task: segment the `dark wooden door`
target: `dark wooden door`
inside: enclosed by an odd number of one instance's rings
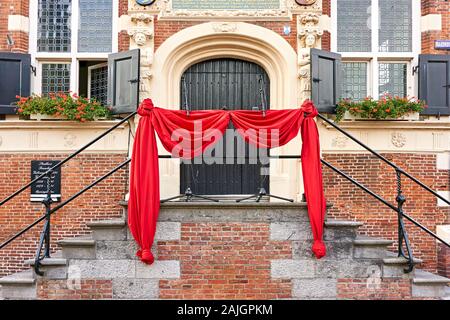
[[[260,79],[262,80],[266,97],[267,105],[270,101],[269,84],[269,79],[267,74],[261,66],[251,62],[233,59],[215,59],[198,63],[190,67],[184,74],[181,81],[181,106],[187,101],[192,110],[224,109],[235,110],[253,110],[261,107]],[[251,146],[245,145],[245,153],[240,155],[240,165],[235,157],[238,144],[236,136],[232,160],[226,149],[226,140],[224,140],[223,164],[210,164],[202,158],[201,164],[181,164],[181,194],[189,186],[195,194],[215,195],[250,194],[256,193],[261,184],[269,192],[269,176],[264,174],[269,172],[269,164],[258,159],[256,164],[249,164],[248,156],[256,153],[250,150]],[[233,128],[230,122],[229,129]]]

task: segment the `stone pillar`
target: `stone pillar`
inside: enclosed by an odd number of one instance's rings
[[[308,5],[300,6],[297,12],[297,23],[298,37],[297,41],[298,63],[298,75],[300,82],[300,88],[299,93],[301,102],[307,99],[311,99],[311,80],[310,67],[311,69],[310,50],[313,48],[321,49],[321,38],[323,34],[323,31],[319,25],[319,20],[322,13],[322,0],[315,1],[304,1],[312,4]]]

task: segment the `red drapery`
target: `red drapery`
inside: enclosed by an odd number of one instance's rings
[[[137,111],[141,117],[134,141],[130,178],[130,195],[128,207],[128,223],[133,236],[140,247],[137,254],[142,261],[149,264],[153,263],[154,259],[150,249],[153,243],[160,206],[158,155],[155,133],[157,133],[165,149],[175,156],[186,159],[190,159],[199,155],[207,148],[214,145],[224,133],[230,120],[246,141],[262,148],[273,148],[284,145],[297,136],[300,128],[303,142],[302,151],[302,167],[305,193],[314,241],[312,250],[318,259],[326,255],[326,250],[322,239],[326,205],[322,183],[322,173],[320,161],[320,147],[317,127],[314,118],[318,112],[311,101],[306,101],[300,109],[282,110],[268,110],[264,117],[262,112],[246,111],[228,111],[220,110],[194,111],[187,115],[185,111],[176,111],[156,108],[150,99],[145,99]]]

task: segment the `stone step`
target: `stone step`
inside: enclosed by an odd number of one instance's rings
[[[354,221],[334,220],[329,219],[325,221],[324,238],[325,241],[349,242],[352,243],[357,236],[357,229],[364,224]],[[309,228],[309,220],[307,224]]]
[[[72,239],[64,239],[57,242],[62,248],[62,257],[68,259],[96,259],[96,244],[95,240],[91,239],[81,238],[74,238]]]
[[[355,221],[339,220],[326,220],[325,223],[325,227],[328,228],[358,228],[364,225],[363,224],[363,223]]]
[[[434,285],[432,284],[440,285],[444,284],[445,285],[450,284],[450,279],[448,278],[433,274],[434,273],[427,272],[423,270],[417,270],[414,277],[413,282],[415,284],[427,284]]]
[[[86,224],[93,231],[92,235],[93,239],[98,240],[126,240],[127,236],[127,232],[126,223],[125,219],[114,219],[110,220],[93,221]]]
[[[355,246],[378,246],[385,247],[394,243],[394,241],[390,240],[382,239],[367,237],[361,237],[361,236],[357,238],[353,242]]]
[[[36,299],[36,287],[35,285],[36,281],[31,270],[26,270],[28,271],[19,272],[12,275],[0,278],[0,299],[15,299],[13,300],[22,299]]]
[[[447,292],[447,286],[450,282],[450,279],[440,276],[421,270],[416,270],[415,275],[413,279],[412,289],[412,293],[413,297],[443,298],[445,299]]]
[[[52,280],[67,279],[67,273],[68,273],[67,269],[68,263],[67,259],[63,258],[45,258],[39,263],[41,264],[40,269],[44,273],[44,277]],[[34,259],[25,260],[25,264],[34,267],[35,263]],[[40,277],[39,275],[35,274],[33,269],[34,277]]]
[[[394,256],[396,257],[390,257],[382,259],[383,265],[382,264],[383,272],[383,278],[403,278],[410,279],[414,278],[415,270],[410,273],[405,273],[404,271],[408,266],[408,259],[401,257]],[[413,264],[416,265],[422,263],[422,260],[414,258]]]
[[[386,247],[394,242],[393,241],[382,239],[367,237],[358,236],[353,242],[354,248],[353,254],[355,258],[360,259],[375,259],[379,260],[386,257]]]
[[[402,267],[407,265],[408,264],[408,260],[406,258],[400,257],[391,257],[383,259],[383,262],[385,265],[400,266]],[[413,262],[414,265],[419,264],[423,262],[421,259],[415,258],[414,257]]]

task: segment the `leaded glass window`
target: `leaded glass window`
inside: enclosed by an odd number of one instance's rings
[[[78,52],[112,52],[112,0],[79,0],[79,19],[78,42]]]
[[[405,97],[407,96],[407,63],[379,63],[379,88],[380,96],[387,94],[394,96]]]
[[[339,0],[337,3],[337,46],[339,52],[369,52],[372,50],[371,41],[371,0]]]
[[[379,32],[379,52],[408,52],[412,51],[412,4],[411,0],[379,0],[380,31]]]
[[[108,67],[106,66],[95,68],[90,70],[90,98],[94,98],[98,101],[103,105],[107,105],[107,95]]]
[[[47,63],[42,65],[42,95],[47,95],[48,93],[65,92],[69,92],[70,88],[70,64],[64,63]]]
[[[37,42],[38,52],[69,52],[71,45],[71,0],[38,0],[38,21]]]
[[[343,74],[342,89],[342,98],[348,98],[356,101],[360,101],[364,99],[367,95],[367,63],[363,62],[345,62],[341,64],[343,69],[342,76]]]

